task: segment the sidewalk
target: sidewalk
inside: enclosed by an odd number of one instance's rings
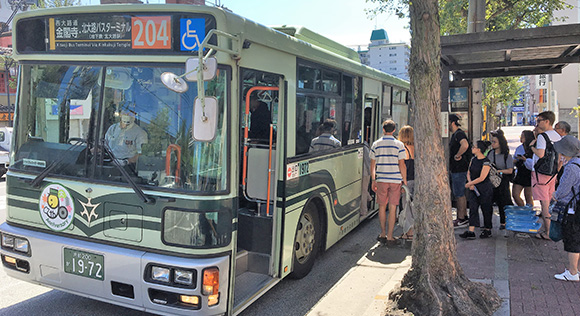
[[[563,251],[563,243],[537,239],[532,235],[516,233],[499,229],[499,217],[495,214],[493,236],[489,239],[464,240],[457,236],[466,229],[455,229],[457,244],[457,257],[467,277],[474,281],[493,284],[503,301],[503,306],[494,314],[498,316],[510,315],[514,316],[553,315],[571,316],[580,315],[580,283],[559,281],[554,279],[553,275],[564,271],[567,261],[567,254]],[[369,250],[369,254],[380,253],[391,260],[379,260],[368,255],[361,258],[356,267],[343,277],[310,311],[307,315],[341,315],[374,316],[384,315],[385,304],[389,293],[400,281],[411,265],[410,250],[407,243],[395,248],[390,248],[385,251],[376,245]],[[372,298],[373,293],[369,293],[369,278],[380,278],[383,285]],[[357,293],[357,297],[352,297],[352,293]],[[475,232],[479,236],[479,228]],[[396,261],[389,257],[397,257]]]

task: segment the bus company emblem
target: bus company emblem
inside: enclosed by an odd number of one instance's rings
[[[50,184],[44,188],[44,189],[41,193],[41,197],[39,203],[39,209],[41,217],[46,226],[55,231],[62,231],[69,227],[73,220],[75,211],[74,208],[74,203],[71,195],[66,188],[58,184]]]
[[[87,203],[84,203],[80,201],[79,202],[83,207],[83,211],[79,214],[82,216],[86,216],[89,227],[90,226],[91,220],[94,216],[95,219],[99,218],[97,213],[95,213],[96,208],[102,203],[92,204],[91,202],[91,198],[86,198],[88,199]]]

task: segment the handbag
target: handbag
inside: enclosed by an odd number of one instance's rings
[[[550,205],[551,221],[553,222],[557,222],[562,223],[567,215],[568,210],[570,203],[571,202],[567,203],[557,202]]]
[[[563,239],[562,231],[562,222],[555,221],[551,221],[549,233],[549,237],[552,241],[557,242]]]
[[[494,188],[496,188],[500,186],[502,179],[502,178],[498,170],[495,165],[496,164],[491,164],[491,166],[488,177]]]
[[[552,241],[557,242],[563,239],[562,232],[562,226],[564,221],[567,216],[567,214],[569,203],[556,202],[550,206],[551,216],[551,220],[549,232],[549,237]]]

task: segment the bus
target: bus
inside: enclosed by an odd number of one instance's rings
[[[305,277],[311,269],[317,254],[331,247],[368,217],[360,217],[361,192],[369,187],[363,181],[364,146],[381,136],[381,121],[389,117],[404,125],[409,118],[408,82],[364,66],[354,51],[302,27],[266,27],[218,7],[183,5],[98,5],[35,10],[19,14],[14,18],[13,56],[19,64],[14,132],[7,182],[7,221],[0,226],[2,267],[9,276],[86,297],[147,312],[170,315],[230,315],[238,313],[287,276]],[[332,124],[332,134],[339,145],[312,151],[310,146],[325,122]],[[371,214],[378,208],[370,202]]]

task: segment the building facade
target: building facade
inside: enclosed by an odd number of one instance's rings
[[[359,50],[359,54],[362,63],[387,73],[406,80],[409,80],[408,69],[408,63],[410,52],[410,47],[405,43],[390,43],[387,32],[383,29],[379,29],[372,32],[368,49],[364,51]]]

